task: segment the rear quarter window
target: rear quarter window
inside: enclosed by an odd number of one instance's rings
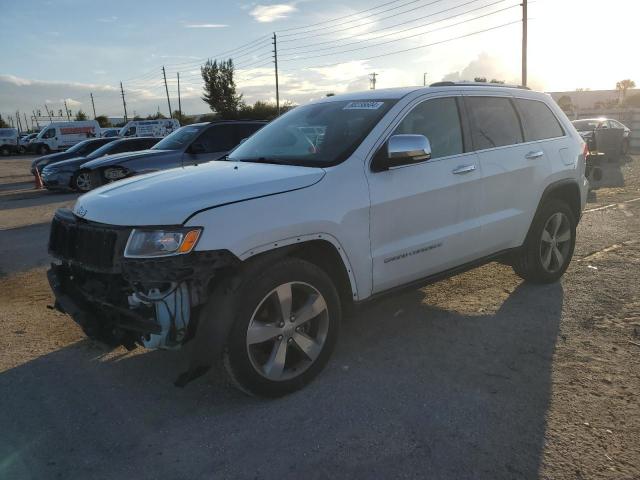
[[[509,98],[503,97],[477,96],[465,97],[465,102],[470,120],[473,146],[475,150],[481,150],[522,143],[522,134],[518,117]]]
[[[520,112],[522,120],[525,137],[525,141],[534,141],[561,137],[565,135],[564,130],[555,116],[545,103],[537,100],[520,99],[516,99],[516,103]]]

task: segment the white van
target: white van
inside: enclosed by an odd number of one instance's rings
[[[177,119],[160,119],[158,120],[140,120],[130,121],[120,130],[119,135],[121,137],[164,137],[176,130],[181,126]]]
[[[18,130],[15,128],[0,128],[0,153],[4,156],[10,155],[18,150]]]
[[[57,122],[50,124],[42,129],[38,135],[29,145],[30,150],[44,156],[52,151],[62,151],[76,144],[89,138],[99,137],[101,130],[97,121],[93,120],[85,121]]]

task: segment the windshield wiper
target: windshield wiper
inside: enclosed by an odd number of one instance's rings
[[[256,158],[242,159],[238,161],[252,163],[264,163],[282,165],[292,165],[292,162],[285,160],[281,159],[277,159],[265,157],[258,157]]]

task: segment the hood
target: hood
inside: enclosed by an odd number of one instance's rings
[[[293,166],[222,161],[216,161],[203,164],[160,171],[127,179],[103,186],[80,197],[74,207],[74,213],[88,220],[107,224],[126,226],[179,225],[197,211],[236,202],[308,187],[320,181],[325,173],[323,169]]]
[[[86,158],[81,156],[55,162],[48,165],[44,168],[48,171],[75,170],[78,169],[79,166],[86,162]]]
[[[126,162],[137,159],[141,157],[145,157],[149,158],[153,156],[163,155],[169,152],[174,153],[176,151],[162,150],[144,150],[120,153],[102,157],[89,161],[82,165],[82,168],[90,169],[94,169],[117,164],[119,165],[126,164]]]
[[[43,156],[37,158],[32,162],[32,166],[39,165],[45,165],[74,157],[76,155],[72,153],[64,152],[55,153]]]

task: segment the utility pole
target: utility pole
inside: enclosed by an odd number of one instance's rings
[[[527,86],[527,33],[528,21],[527,6],[528,0],[522,0],[522,61],[522,78],[521,80],[522,86]]]
[[[277,45],[277,39],[275,31],[273,34],[273,49],[274,55],[275,75],[276,97],[277,112],[278,116],[280,114],[279,91],[278,68]]]
[[[178,104],[179,120],[182,120],[181,99],[180,88],[180,76],[178,71],[177,73],[177,78],[178,98]]]
[[[67,105],[66,98],[64,101],[64,105],[66,114],[68,121],[70,121],[70,116],[69,111]]]
[[[173,115],[171,107],[170,100],[167,83],[165,67],[163,65],[162,70],[162,71],[164,79],[165,88],[167,97],[169,112],[169,118],[173,118]]]
[[[427,72],[424,72],[423,75],[423,86],[426,86],[426,80]]]
[[[374,72],[370,74],[370,89],[375,90],[376,84],[376,78],[378,74]]]
[[[16,111],[16,122],[19,133],[22,131],[22,127],[20,118],[19,111]]]
[[[124,111],[124,122],[126,123],[128,120],[126,106],[125,96],[123,88],[122,82],[120,82],[121,90],[121,94],[123,103]]]
[[[27,119],[26,112],[23,112],[23,114],[25,122],[25,130],[29,130],[29,127]]]
[[[13,128],[15,127],[14,125],[13,118],[10,114],[8,117],[11,124],[11,127]]]
[[[33,116],[35,120],[37,130],[38,128],[39,130],[38,116],[36,116],[36,114],[35,110],[32,110]]]
[[[93,94],[91,92],[90,94],[91,101],[92,103],[92,107],[94,115],[94,119],[96,119],[97,118],[96,113],[95,107]]]

